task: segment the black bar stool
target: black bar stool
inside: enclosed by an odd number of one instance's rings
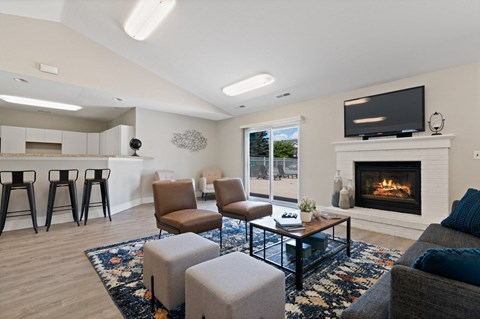
[[[108,180],[110,176],[111,170],[107,168],[105,169],[85,169],[84,183],[81,214],[80,221],[82,219],[85,212],[85,220],[84,224],[86,225],[88,216],[89,207],[98,207],[102,206],[104,215],[106,218],[106,209],[108,209],[108,216],[111,222],[110,202],[109,197],[108,184]],[[94,202],[90,203],[91,191],[93,185],[99,185],[101,192],[101,202]]]
[[[49,190],[47,209],[47,217],[45,226],[48,228],[45,230],[49,231],[51,223],[53,212],[63,211],[68,210],[72,211],[73,218],[79,227],[78,212],[78,204],[77,197],[76,182],[78,178],[79,171],[76,169],[67,169],[65,170],[50,170],[48,174],[48,179],[50,183]],[[70,199],[70,205],[54,206],[57,187],[68,187],[69,191]]]
[[[33,227],[36,233],[38,233],[37,229],[36,210],[34,188],[34,184],[36,180],[36,172],[33,170],[26,170],[24,171],[0,171],[0,183],[2,186],[2,192],[0,210],[0,236],[4,228],[7,214],[12,214],[7,217],[15,217],[31,215]],[[12,190],[17,190],[20,189],[26,189],[28,197],[30,209],[24,210],[20,210],[8,212],[8,208],[10,196]],[[25,182],[25,173],[27,173],[27,177],[31,178]],[[30,212],[27,214],[20,214],[25,212]]]

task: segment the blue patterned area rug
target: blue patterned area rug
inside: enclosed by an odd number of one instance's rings
[[[319,266],[316,271],[308,273],[304,279],[304,288],[301,292],[295,289],[293,275],[286,275],[286,318],[292,319],[309,318],[339,318],[342,311],[376,282],[382,274],[389,270],[393,264],[400,256],[401,252],[359,242],[353,241],[351,249],[351,257],[347,257],[345,251],[341,252]],[[143,246],[146,241],[155,240],[159,237],[152,236],[92,249],[85,251],[88,258],[99,275],[107,290],[125,318],[129,319],[138,318],[152,318],[150,307],[151,293],[142,285],[143,259]],[[245,241],[244,224],[240,224],[235,220],[224,218],[222,254],[237,251],[249,253],[248,245]],[[157,310],[153,317],[157,319],[164,318],[176,319],[184,318],[185,310],[183,305],[168,312],[157,300]],[[201,235],[207,238],[219,243],[219,231],[211,231]],[[274,243],[280,240],[279,236],[271,234],[267,239],[268,243]],[[263,234],[259,231],[254,234],[254,242],[263,241]],[[292,262],[288,256],[284,256],[285,263]],[[319,255],[312,254],[315,259]]]

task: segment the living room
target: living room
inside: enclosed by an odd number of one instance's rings
[[[117,112],[115,117],[73,117],[60,113],[42,113],[25,109],[0,107],[0,125],[89,132],[100,132],[120,124],[135,126],[135,135],[143,144],[138,153],[143,157],[139,189],[121,203],[138,211],[125,210],[113,211],[112,223],[105,222],[103,218],[92,219],[87,226],[73,227],[73,223],[54,223],[48,235],[62,234],[58,237],[49,237],[45,234],[34,235],[29,219],[24,229],[7,228],[0,238],[0,246],[3,253],[9,237],[41,247],[49,255],[49,241],[80,240],[82,236],[102,238],[102,231],[109,231],[108,236],[81,249],[86,249],[156,234],[152,188],[155,172],[161,169],[174,170],[178,177],[199,179],[205,168],[219,168],[224,176],[245,178],[244,129],[294,122],[299,124],[299,177],[299,197],[308,196],[316,200],[318,206],[331,206],[332,184],[338,164],[334,142],[361,141],[361,137],[344,138],[344,101],[412,87],[425,86],[425,132],[414,133],[414,137],[431,136],[427,121],[434,112],[440,112],[446,120],[442,135],[453,135],[448,153],[448,198],[444,198],[444,214],[437,223],[447,216],[453,201],[462,198],[468,188],[477,188],[480,173],[473,155],[480,148],[473,119],[480,116],[480,45],[478,41],[480,26],[477,19],[480,8],[479,1],[465,1],[464,6],[430,2],[412,20],[417,22],[428,48],[416,47],[419,37],[399,53],[380,45],[374,60],[366,59],[364,51],[348,55],[350,60],[340,63],[347,71],[340,80],[334,73],[343,71],[324,65],[325,75],[299,79],[286,88],[274,70],[267,70],[278,78],[271,87],[262,88],[243,100],[234,98],[220,108],[205,101],[199,91],[193,93],[169,82],[89,37],[81,21],[71,20],[68,27],[59,22],[43,20],[25,8],[11,4],[0,13],[0,35],[3,41],[0,62],[2,81],[19,75],[36,80],[31,83],[64,85],[111,93],[124,98],[116,107],[105,107],[105,112]],[[42,284],[33,285],[34,279],[28,281],[32,286],[15,289],[18,295],[24,294],[33,298],[42,294],[42,285],[61,284],[61,276],[71,276],[73,272],[94,272],[91,268],[71,268],[50,282],[31,260],[30,269],[14,263],[17,257],[9,247],[8,255],[13,260],[5,264],[10,278],[17,267],[39,278]],[[23,305],[17,312],[11,309],[8,291],[0,292],[0,306],[9,308],[8,317],[34,317],[33,310],[38,310],[40,317],[65,317],[69,306],[73,306],[74,298],[67,298],[66,305],[62,305],[61,296],[53,296],[55,302],[46,302],[44,308],[37,303],[35,309]],[[101,290],[93,297],[103,299],[99,305],[91,299],[72,309],[81,317],[82,307],[91,304],[100,319],[121,317],[99,281],[81,288],[81,293],[88,295],[90,289]],[[192,129],[200,132],[207,140],[207,147],[195,153],[172,145],[172,135]],[[431,26],[419,22],[428,8],[435,8],[437,23],[447,29],[455,24],[462,24],[464,33],[440,32]],[[58,76],[39,72],[38,62],[60,67]],[[320,73],[320,67],[302,66],[301,60],[287,61],[307,73]],[[354,239],[368,241],[368,237],[374,238],[377,233],[357,231],[353,222]],[[360,34],[353,34],[351,49],[367,40]],[[382,246],[381,241],[401,242],[404,238],[391,236],[370,243]],[[194,69],[187,82],[202,82],[208,75],[197,76]],[[283,3],[275,14],[282,16],[294,9]],[[227,85],[243,76],[237,75],[225,83],[215,83],[215,87]],[[380,72],[395,64],[401,65],[392,73]],[[303,89],[318,88],[318,95],[310,96]],[[391,247],[404,251],[414,242],[406,239],[404,247]],[[208,199],[206,204],[216,211],[215,199]],[[292,94],[279,100],[275,96],[286,91]],[[369,2],[363,10],[371,10],[377,3]],[[416,7],[410,1],[399,11]],[[267,12],[269,4],[265,2],[258,10]],[[334,8],[339,14],[351,4]],[[28,93],[22,83],[18,83],[19,92]],[[194,38],[194,46],[200,47],[201,40]],[[242,64],[254,64],[255,56]],[[335,51],[339,59],[344,59],[343,52]],[[103,313],[103,305],[109,303],[111,307]],[[405,34],[400,34],[406,44],[410,43]],[[256,64],[254,69],[264,70],[264,66]],[[71,1],[64,2],[79,10]],[[169,64],[183,64],[180,59]],[[137,215],[140,224],[133,225]],[[159,101],[155,108],[149,103]],[[255,98],[262,100],[255,106]],[[56,249],[70,249],[67,245]],[[75,25],[84,33],[75,31]],[[398,20],[397,29],[403,27]],[[115,36],[123,32],[120,27]],[[86,6],[87,14],[93,11]],[[223,69],[231,72],[226,64]],[[273,44],[271,50],[279,50]],[[321,86],[315,81],[321,78]],[[86,261],[82,251],[81,260]],[[297,40],[308,42],[312,39]]]

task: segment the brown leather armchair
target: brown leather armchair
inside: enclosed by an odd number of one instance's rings
[[[223,179],[218,179],[213,182],[216,196],[218,211],[224,216],[245,221],[245,229],[246,241],[248,238],[248,233],[247,222],[252,220],[271,215],[272,213],[272,204],[265,202],[260,202],[247,200],[242,181],[240,178],[221,178]]]
[[[152,185],[153,189],[155,212],[155,216],[158,228],[160,229],[159,238],[161,237],[162,230],[175,234],[189,232],[200,233],[215,229],[220,229],[220,246],[222,242],[222,215],[213,211],[198,209],[193,186],[191,180],[179,180],[177,181],[155,181]]]

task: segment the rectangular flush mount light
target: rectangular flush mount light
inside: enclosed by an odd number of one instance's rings
[[[238,82],[228,86],[222,89],[225,94],[229,96],[235,96],[253,90],[272,84],[275,80],[274,77],[268,74],[259,74],[254,76]]]
[[[132,38],[140,41],[146,39],[167,15],[172,9],[175,3],[175,0],[139,0],[136,6],[125,23],[124,30]]]
[[[34,106],[46,108],[58,109],[62,110],[75,111],[82,109],[82,107],[75,105],[48,101],[28,98],[14,96],[4,95],[0,95],[0,99],[10,103]]]

